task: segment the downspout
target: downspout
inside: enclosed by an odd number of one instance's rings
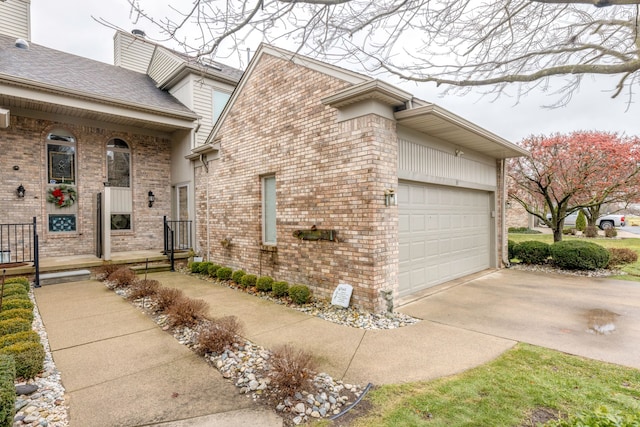
[[[210,210],[209,189],[210,185],[209,181],[209,177],[207,176],[206,183],[205,188],[206,186],[206,226],[207,224],[206,231],[206,239],[207,243],[206,254],[206,260],[210,261],[210,216]],[[206,160],[206,156],[200,153],[200,160],[205,170],[207,175],[208,175],[209,171],[208,164]]]
[[[508,248],[505,254],[505,248],[508,244],[506,221],[506,200],[508,196],[506,188],[506,163],[503,157],[500,161],[501,185],[501,190],[503,195],[501,205],[500,211],[501,223],[501,246],[502,260],[503,264],[506,268],[510,268],[510,263],[508,258]]]

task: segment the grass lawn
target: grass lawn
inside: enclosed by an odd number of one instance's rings
[[[616,239],[599,237],[601,238],[587,239],[587,240],[598,244],[607,248],[613,247],[618,248],[627,248],[633,250],[639,254],[639,261],[634,263],[622,266],[620,269],[626,273],[625,275],[611,276],[611,278],[616,279],[634,281],[640,282],[640,238],[632,238]],[[518,243],[525,241],[532,240],[542,241],[551,244],[553,243],[553,236],[550,234],[524,234],[510,233],[508,239]],[[562,240],[585,239],[584,237],[578,237],[569,235],[565,235]]]
[[[362,417],[350,420],[348,425],[357,427],[382,426],[425,426],[429,427],[460,426],[531,426],[536,418],[534,414],[568,414],[595,409],[602,405],[617,411],[640,412],[640,371],[633,369],[586,359],[526,344],[518,344],[514,349],[510,350],[494,361],[458,375],[427,382],[383,386],[370,392],[364,401],[370,408]]]

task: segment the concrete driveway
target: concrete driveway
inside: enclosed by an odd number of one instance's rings
[[[640,283],[607,279],[536,273],[507,269],[493,272],[456,285],[436,288],[422,298],[401,307],[399,311],[430,321],[506,339],[515,340],[553,349],[572,354],[640,369]]]

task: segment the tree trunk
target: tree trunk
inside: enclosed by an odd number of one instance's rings
[[[562,231],[563,231],[562,227],[559,227],[553,230],[553,237],[554,243],[562,241],[562,237],[563,235]]]

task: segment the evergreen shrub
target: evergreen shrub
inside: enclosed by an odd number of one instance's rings
[[[237,270],[232,273],[232,278],[231,276],[232,281],[236,283],[237,284],[242,284],[242,277],[246,275],[246,272],[243,270]]]
[[[40,342],[34,342],[24,341],[0,349],[0,354],[13,356],[16,368],[16,376],[28,379],[33,378],[43,370],[45,354],[44,348]]]
[[[230,280],[233,273],[232,269],[228,267],[222,267],[216,271],[216,275],[218,279],[223,281]]]
[[[34,317],[32,309],[18,308],[7,310],[2,310],[0,313],[0,321],[11,319],[16,319],[18,318],[26,320],[29,322],[32,322]]]
[[[245,288],[253,287],[256,286],[257,278],[257,276],[252,274],[247,274],[242,277],[240,285]]]
[[[14,425],[15,407],[16,394],[15,385],[16,374],[15,369],[15,362],[12,356],[6,355],[0,355],[0,427],[11,427]]]
[[[569,241],[563,241],[552,244],[550,249],[553,263],[557,267],[570,270],[593,270],[601,268],[605,268],[608,264],[610,255],[606,248],[594,243],[580,240],[571,240]]]
[[[288,282],[284,281],[278,281],[273,283],[272,288],[272,292],[273,296],[278,297],[283,297],[288,295],[289,286]]]
[[[538,241],[524,241],[517,245],[514,251],[515,258],[519,259],[523,264],[544,264],[549,256],[550,254],[549,244]]]
[[[304,304],[308,302],[310,298],[311,294],[309,288],[305,285],[294,285],[289,288],[288,293],[293,302],[297,304]]]
[[[18,332],[27,331],[32,329],[31,322],[22,318],[11,318],[13,319],[0,320],[0,337],[10,334],[13,334]]]
[[[274,281],[270,276],[262,276],[257,280],[256,285],[256,289],[259,291],[268,292],[272,290],[272,288]]]
[[[40,337],[38,333],[32,329],[20,332],[12,334],[5,335],[0,337],[0,349],[16,343],[28,341],[33,342],[40,342]]]

